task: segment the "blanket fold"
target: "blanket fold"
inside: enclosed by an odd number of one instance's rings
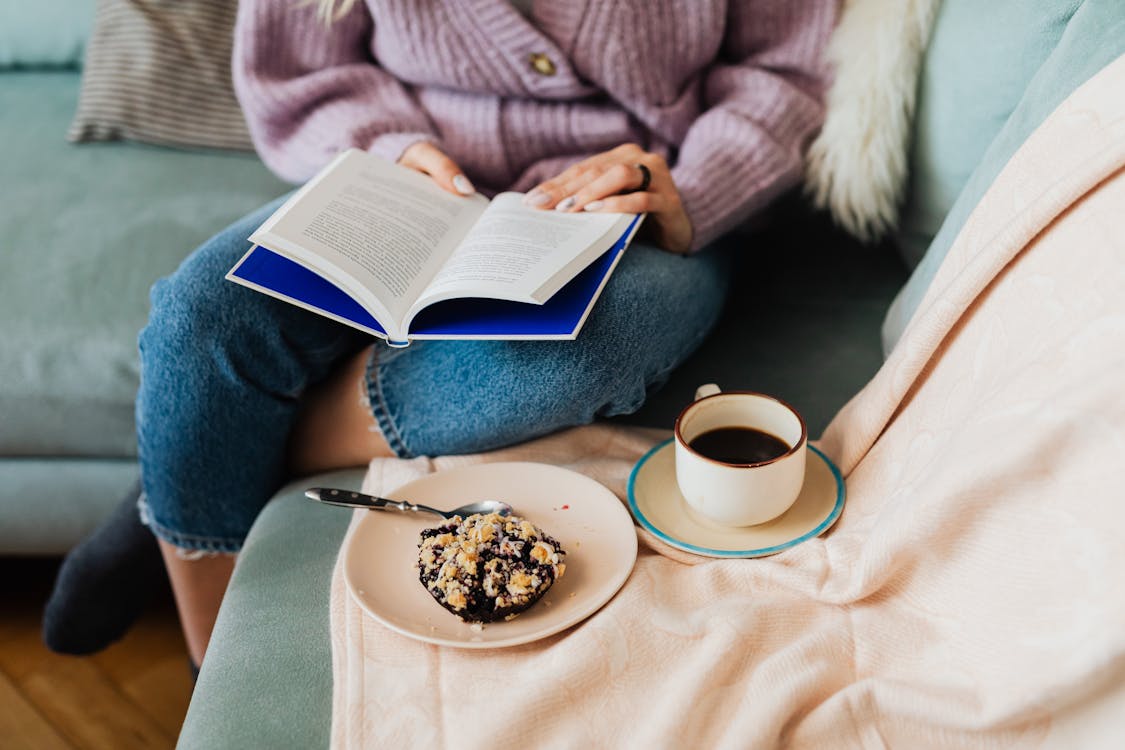
[[[366,617],[347,593],[339,563],[331,586],[331,627],[334,678],[333,747],[709,747],[1110,748],[1118,745],[1125,702],[1125,601],[1118,582],[1125,565],[1125,461],[1125,221],[1125,61],[1122,57],[1074,92],[1011,159],[962,231],[906,333],[880,372],[834,419],[820,444],[848,476],[848,504],[833,531],[770,558],[712,561],[669,549],[644,534],[635,570],[617,596],[591,618],[563,633],[522,647],[469,652],[427,645],[396,634]],[[597,425],[486,455],[372,462],[365,489],[383,493],[427,472],[480,461],[534,460],[583,471],[622,496],[631,465],[667,432]]]

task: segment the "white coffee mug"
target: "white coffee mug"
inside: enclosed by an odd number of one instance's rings
[[[747,526],[765,523],[785,513],[799,496],[804,480],[807,449],[807,433],[804,421],[798,412],[779,399],[760,393],[740,391],[722,392],[713,383],[701,387],[696,394],[696,400],[682,411],[675,423],[675,462],[677,483],[686,502],[697,513],[719,524],[731,526]],[[704,434],[721,428],[749,428],[767,433],[781,440],[788,449],[772,458],[742,463],[728,456],[726,462],[703,454],[691,445]]]

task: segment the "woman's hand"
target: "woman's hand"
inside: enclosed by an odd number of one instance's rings
[[[664,158],[657,154],[645,152],[636,144],[626,144],[579,162],[552,179],[541,183],[526,195],[525,201],[528,205],[568,212],[588,211],[595,212],[648,213],[644,229],[651,240],[660,247],[673,253],[686,253],[691,247],[693,229]],[[646,178],[641,164],[647,169],[651,177],[647,189],[639,190]]]
[[[433,144],[425,141],[419,141],[406,149],[398,160],[399,164],[428,175],[441,187],[452,193],[463,196],[475,194],[475,188],[456,163]]]

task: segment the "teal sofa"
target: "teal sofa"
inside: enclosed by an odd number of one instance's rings
[[[6,197],[0,207],[0,555],[61,555],[105,516],[137,475],[132,401],[137,387],[136,336],[148,314],[148,288],[219,227],[287,190],[252,154],[168,149],[129,143],[71,145],[64,140],[81,84],[82,25],[94,0],[51,0],[40,7],[87,8],[69,16],[75,38],[67,52],[21,60],[0,42],[0,145]],[[959,226],[1013,150],[1067,92],[1119,53],[1125,36],[1125,14],[1114,0],[1051,1],[1035,15],[1016,0],[981,5],[970,0],[945,0],[923,65],[908,198],[898,239],[871,248],[851,240],[795,195],[785,198],[765,221],[737,237],[750,261],[739,270],[737,293],[713,336],[639,412],[621,421],[665,428],[702,381],[774,393],[798,406],[816,436],[840,407],[882,363],[884,328],[889,346]],[[327,745],[331,684],[328,633],[328,582],[349,514],[306,502],[300,492],[307,485],[359,486],[362,468],[326,476],[297,478],[274,498],[257,521],[238,563],[181,736],[181,747],[318,747]]]
[[[4,194],[0,213],[0,555],[62,554],[94,527],[137,478],[133,402],[138,382],[137,334],[147,318],[149,288],[156,279],[173,271],[190,250],[224,225],[288,189],[251,154],[183,151],[124,143],[73,145],[65,139],[79,93],[81,72],[65,69],[12,69],[0,71],[0,137]]]

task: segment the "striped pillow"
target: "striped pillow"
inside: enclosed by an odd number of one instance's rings
[[[68,133],[68,139],[76,142],[126,139],[170,146],[253,150],[249,135],[232,87],[230,65],[237,0],[98,0],[93,32],[88,45],[77,112]]]

